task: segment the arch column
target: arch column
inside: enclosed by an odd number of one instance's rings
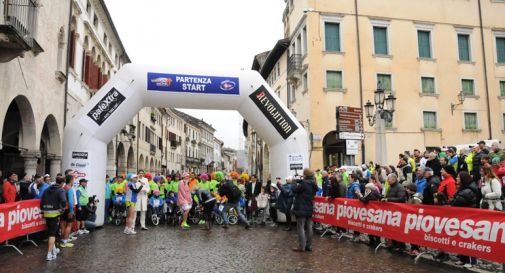
[[[24,171],[27,175],[31,176],[36,174],[38,165],[38,160],[40,157],[40,152],[34,151],[28,151],[26,152],[22,152],[21,156],[23,157],[24,163]]]
[[[49,161],[50,159],[50,173],[51,177],[57,177],[55,176],[59,173],[62,173],[61,167],[62,163],[62,157],[60,156],[53,156],[48,158]]]

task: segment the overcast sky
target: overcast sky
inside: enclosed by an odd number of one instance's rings
[[[216,66],[227,69],[250,69],[254,55],[271,49],[279,39],[283,38],[282,14],[285,6],[284,0],[146,0],[142,1],[130,0],[105,0],[117,30],[128,54],[133,63],[141,64],[180,65],[192,65],[206,68]],[[203,119],[217,129],[216,136],[225,142],[226,147],[238,148],[242,119],[238,112],[225,111],[189,110],[182,110],[196,117]]]

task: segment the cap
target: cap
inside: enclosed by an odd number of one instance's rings
[[[50,175],[49,174],[45,174],[44,177],[50,177]]]
[[[476,144],[480,144],[478,145],[483,144],[485,145],[486,144],[485,141],[482,140],[480,141]]]
[[[129,178],[131,179],[136,178],[138,178],[138,175],[136,174],[132,174]]]
[[[424,170],[424,172],[433,172],[433,169],[429,168],[431,167],[426,167]]]
[[[153,191],[153,194],[159,194],[160,192],[160,191],[156,189],[156,190]]]
[[[79,184],[80,183],[88,182],[88,180],[84,178],[83,178],[79,180]]]

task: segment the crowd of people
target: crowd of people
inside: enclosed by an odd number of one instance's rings
[[[503,211],[504,207],[505,185],[505,158],[502,150],[495,142],[489,148],[484,141],[480,142],[467,148],[457,151],[455,147],[449,147],[445,149],[436,149],[422,153],[417,149],[400,154],[398,164],[394,165],[363,164],[360,168],[350,171],[343,168],[330,167],[316,175],[321,194],[330,198],[345,198],[358,199],[363,202],[376,201],[415,204],[475,208]],[[419,247],[412,244],[408,250],[404,243],[392,241],[388,247],[392,250],[406,252],[412,255],[419,255]],[[476,258],[460,255],[456,264],[469,268],[476,264]],[[381,238],[374,236],[369,236],[369,245],[376,248],[381,242]],[[440,261],[448,260],[448,254],[440,251],[435,258]],[[355,231],[353,241],[360,241],[361,235]],[[341,228],[337,232],[344,232]]]
[[[285,230],[290,231],[292,227],[292,215],[296,216],[296,225],[300,245],[292,250],[299,252],[312,251],[312,225],[313,197],[317,195],[329,198],[347,198],[358,199],[365,203],[375,201],[476,208],[502,211],[505,188],[505,156],[496,142],[489,147],[482,141],[466,149],[457,151],[455,147],[422,152],[417,149],[400,154],[398,165],[365,164],[352,169],[334,166],[316,170],[305,169],[302,176],[279,178],[262,183],[255,175],[233,172],[194,173],[190,172],[165,175],[146,173],[142,170],[125,176],[105,177],[105,200],[104,222],[111,223],[116,207],[124,206],[125,221],[124,233],[128,235],[136,234],[135,228],[138,222],[141,230],[147,230],[146,217],[156,212],[164,215],[169,211],[180,212],[180,229],[191,229],[187,218],[197,208],[201,213],[200,223],[207,230],[211,229],[215,215],[223,218],[223,228],[229,228],[229,210],[234,210],[238,219],[249,229],[253,220],[265,227],[268,218],[275,227],[281,212],[286,221]],[[55,259],[61,248],[73,247],[73,242],[79,236],[89,233],[88,227],[93,228],[96,217],[97,198],[87,193],[87,179],[75,180],[70,169],[52,179],[49,175],[36,175],[30,179],[26,175],[20,180],[15,172],[9,172],[2,181],[0,201],[6,203],[35,198],[41,200],[41,210],[46,220],[49,238],[47,260]],[[419,247],[413,244],[408,248],[403,242],[390,241],[389,248],[395,251],[404,251],[416,256],[419,252]],[[476,263],[475,257],[459,256],[458,264],[470,267]],[[376,248],[381,242],[381,237],[369,236],[369,245]],[[437,255],[436,260],[447,260],[448,254],[441,252]],[[363,236],[354,231],[353,241],[359,242]],[[336,227],[336,232],[343,233],[344,229]]]

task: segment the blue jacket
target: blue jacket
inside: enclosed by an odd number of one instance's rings
[[[426,185],[426,180],[423,176],[421,179],[418,178],[415,183],[417,188],[417,193],[423,193],[424,189]]]
[[[37,199],[41,199],[46,189],[47,189],[51,186],[47,183],[43,182],[40,187],[39,191],[38,196],[34,197]]]
[[[149,200],[148,204],[152,207],[154,207],[155,200],[156,201],[160,202],[158,203],[159,207],[163,207],[164,202],[163,198],[159,197],[161,196],[155,197],[153,194],[153,196],[149,198]]]
[[[112,185],[108,182],[106,182],[105,191],[105,199],[107,200],[111,199],[111,189],[110,185]]]
[[[168,203],[173,202],[171,203],[177,204],[177,198],[174,194],[174,197],[166,197],[165,202]]]
[[[360,183],[358,181],[354,181],[351,185],[350,184],[347,190],[347,193],[346,198],[353,199],[355,198],[355,194],[354,194],[356,190],[360,190],[361,191],[360,187]]]

